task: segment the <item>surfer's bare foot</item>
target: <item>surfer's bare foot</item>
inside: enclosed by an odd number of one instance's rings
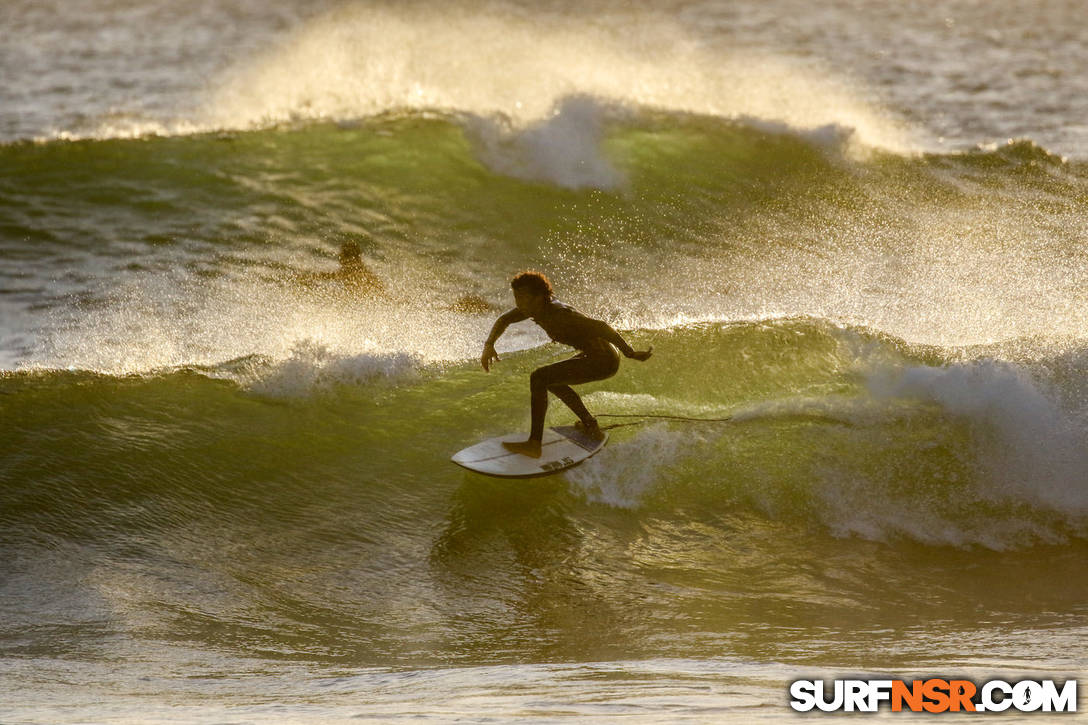
[[[530,440],[513,442],[504,441],[502,445],[511,452],[533,458],[539,458],[542,454],[542,445],[540,441],[529,439]]]
[[[579,430],[594,438],[600,438],[603,434],[596,419],[592,419],[590,422],[582,421],[577,421],[574,426]]]

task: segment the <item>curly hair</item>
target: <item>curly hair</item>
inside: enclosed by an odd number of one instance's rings
[[[551,299],[553,294],[552,288],[550,283],[546,276],[534,271],[528,270],[520,273],[511,280],[511,289],[525,289],[535,294],[543,294],[546,298]]]

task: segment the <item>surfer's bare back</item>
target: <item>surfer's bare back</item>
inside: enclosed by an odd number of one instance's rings
[[[480,361],[485,371],[489,371],[492,362],[500,360],[493,345],[510,324],[532,318],[553,340],[573,347],[580,352],[572,358],[536,369],[530,377],[532,423],[529,438],[523,442],[503,442],[509,451],[532,457],[540,457],[549,390],[577,414],[583,428],[592,435],[601,435],[597,420],[589,412],[578,395],[570,386],[609,378],[617,372],[620,363],[616,348],[628,358],[644,361],[651,356],[653,350],[635,351],[608,323],[585,316],[571,307],[554,299],[550,283],[544,275],[534,272],[521,272],[510,282],[516,307],[500,316],[493,326],[484,347]]]

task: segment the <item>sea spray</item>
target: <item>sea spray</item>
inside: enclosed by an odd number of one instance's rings
[[[581,466],[566,473],[566,477],[587,501],[625,509],[637,509],[646,495],[660,482],[667,479],[666,471],[680,456],[692,454],[698,439],[681,431],[671,430],[664,424],[644,428],[629,439],[609,446]]]
[[[654,14],[651,21],[608,28],[543,16],[530,23],[512,15],[449,9],[440,16],[425,12],[348,4],[310,21],[276,48],[240,62],[224,74],[201,122],[210,128],[249,128],[278,122],[320,118],[348,119],[404,111],[458,111],[482,117],[500,113],[519,127],[531,127],[547,119],[563,97],[590,96],[609,102],[732,118],[746,116],[777,120],[804,129],[834,124],[854,129],[861,144],[902,151],[911,147],[904,125],[860,100],[846,82],[786,58],[763,53],[715,51],[701,45],[670,18]]]

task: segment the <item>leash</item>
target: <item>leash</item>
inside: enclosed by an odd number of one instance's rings
[[[600,430],[609,430],[622,427],[634,426],[647,423],[649,419],[659,419],[680,421],[687,422],[729,422],[734,418],[731,416],[720,418],[700,418],[674,415],[660,414],[600,414],[595,417],[602,418],[636,418],[641,420],[625,423],[617,423],[606,426],[602,426]]]

